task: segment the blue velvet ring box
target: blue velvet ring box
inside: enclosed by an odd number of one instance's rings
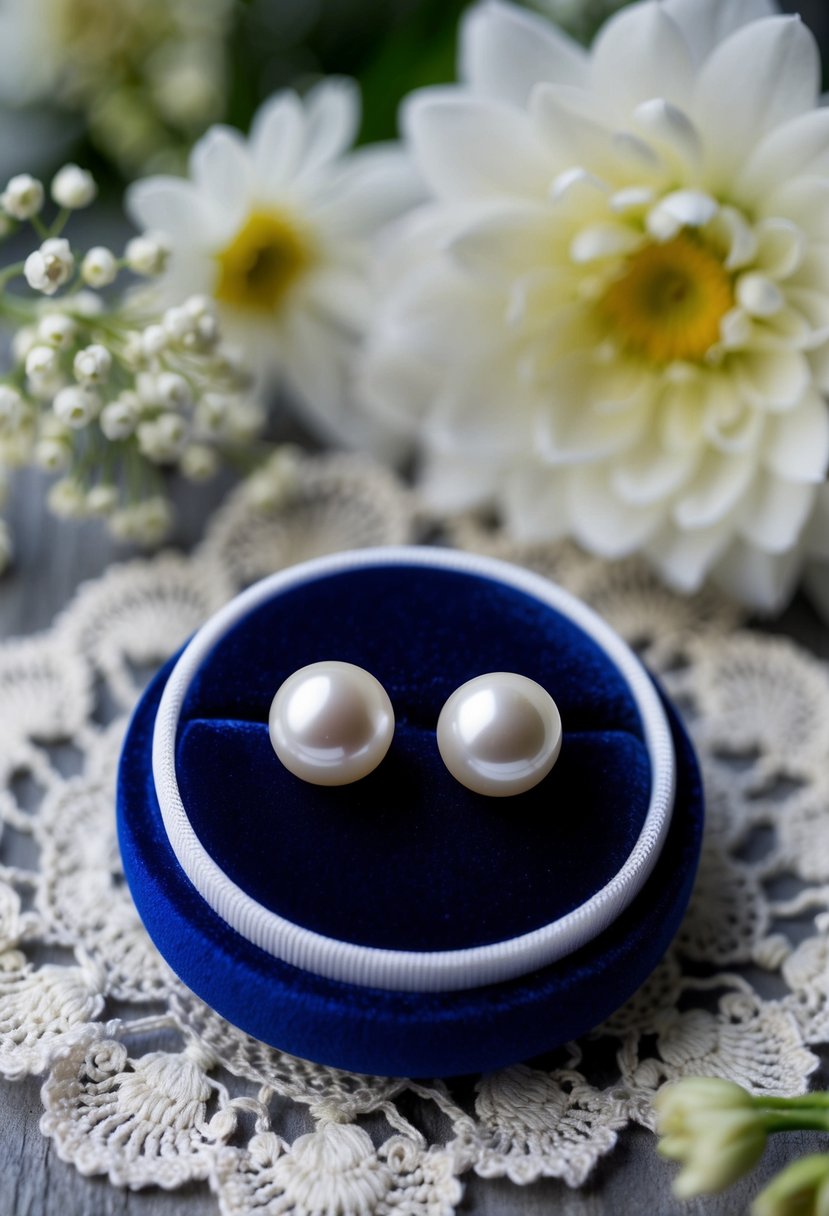
[[[593,1028],[628,998],[657,964],[676,930],[689,897],[699,853],[704,802],[694,753],[678,718],[621,641],[590,610],[545,580],[500,562],[441,549],[366,550],[304,564],[257,584],[219,613],[153,681],[136,710],[124,747],[119,774],[118,821],[124,869],[139,911],[160,952],[188,986],[230,1021],[269,1044],[314,1061],[362,1072],[397,1075],[451,1075],[489,1069],[540,1054]],[[373,774],[350,786],[319,788],[296,779],[274,757],[267,726],[271,698],[286,676],[309,662],[337,658],[369,669],[390,693],[397,722],[391,750]],[[559,707],[565,735],[558,763],[535,789],[513,798],[490,800],[454,782],[438,755],[434,726],[449,694],[473,676],[496,670],[517,671],[546,686]]]

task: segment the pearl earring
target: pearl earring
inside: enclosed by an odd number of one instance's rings
[[[437,746],[448,770],[461,784],[476,793],[499,797],[515,795],[531,789],[550,772],[559,755],[562,739],[561,719],[554,700],[537,682],[516,673],[495,672],[481,675],[465,683],[448,698],[439,716],[437,727]]]
[[[277,757],[292,774],[312,784],[334,786],[349,784],[366,776],[380,764],[389,749],[395,729],[394,712],[387,692],[371,673],[353,664],[337,661],[312,663],[296,671],[281,685],[273,699],[269,715],[269,735]]]

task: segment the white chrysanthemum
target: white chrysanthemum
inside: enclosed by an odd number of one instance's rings
[[[172,303],[195,291],[213,297],[220,307],[223,332],[252,358],[255,364],[279,373],[319,421],[342,438],[348,370],[356,339],[365,331],[369,305],[367,278],[369,244],[378,227],[415,201],[415,178],[401,150],[382,146],[349,152],[360,120],[357,90],[350,81],[331,79],[320,84],[303,99],[290,90],[279,94],[259,109],[248,140],[232,129],[216,126],[193,148],[189,180],[156,176],[133,185],[128,196],[129,211],[142,227],[168,236],[171,253],[168,269],[160,284]]]
[[[775,16],[768,0],[648,0],[621,11],[604,26],[589,53],[537,17],[505,4],[488,3],[471,10],[462,29],[462,86],[421,91],[404,112],[407,137],[434,199],[400,224],[387,250],[384,291],[366,368],[367,393],[377,409],[413,428],[427,455],[426,489],[441,507],[495,502],[521,537],[569,536],[608,558],[643,549],[668,581],[682,590],[694,589],[710,574],[750,603],[772,608],[789,593],[829,460],[829,422],[822,394],[829,386],[829,111],[817,108],[821,67],[813,37],[796,18]]]

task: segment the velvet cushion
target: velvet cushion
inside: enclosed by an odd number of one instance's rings
[[[327,576],[284,592],[256,609],[226,634],[203,663],[184,700],[177,742],[177,775],[187,814],[201,842],[237,885],[285,918],[323,934],[367,945],[431,951],[493,942],[535,929],[582,903],[617,872],[639,834],[649,801],[650,766],[631,692],[604,652],[571,621],[525,593],[480,575],[419,567],[379,567]],[[148,930],[185,982],[231,1020],[270,1043],[320,1062],[379,1073],[448,1074],[498,1066],[547,1049],[593,1026],[627,997],[661,957],[687,901],[698,849],[702,807],[693,754],[674,719],[680,766],[675,820],[657,869],[631,907],[593,943],[551,967],[511,982],[473,990],[429,995],[366,989],[313,976],[275,960],[237,935],[206,905],[177,865],[161,822],[149,763],[153,718],[167,673],[161,673],[139,707],[125,745],[119,784],[119,821],[125,870]],[[397,714],[395,737],[387,759],[367,780],[341,788],[313,787],[293,777],[275,759],[266,730],[270,700],[285,676],[305,664],[334,657],[371,669],[388,691]],[[438,756],[434,731],[441,705],[463,681],[488,670],[516,670],[542,683],[557,700],[565,732],[560,760],[544,783],[516,799],[484,799],[453,781]]]

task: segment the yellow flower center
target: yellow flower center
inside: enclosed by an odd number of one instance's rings
[[[600,303],[600,310],[630,350],[658,363],[701,359],[719,337],[721,320],[735,304],[731,279],[716,256],[699,241],[685,233],[669,241],[645,246],[628,259],[622,273],[607,289]]]
[[[252,212],[232,241],[217,257],[219,276],[215,291],[216,300],[239,308],[271,313],[278,309],[292,285],[307,270],[313,259],[313,251],[306,235],[291,218],[277,212]]]

